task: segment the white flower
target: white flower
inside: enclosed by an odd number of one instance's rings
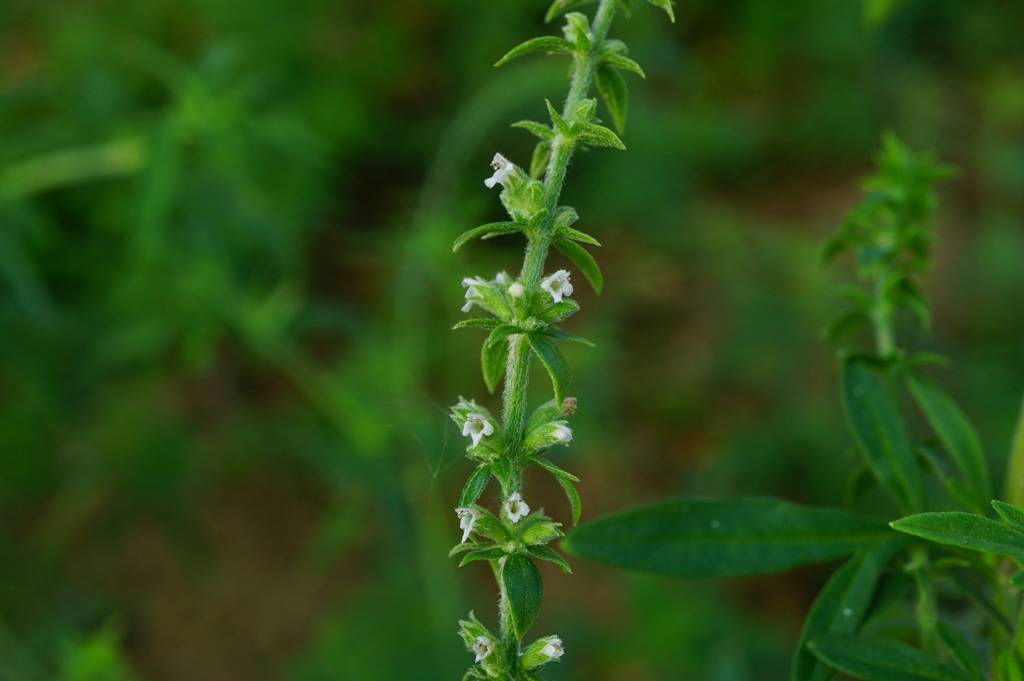
[[[513,493],[507,498],[502,507],[505,514],[511,522],[516,523],[521,518],[529,514],[531,510],[519,493]]]
[[[478,413],[472,413],[467,416],[463,426],[462,435],[471,437],[474,447],[478,445],[483,437],[491,436],[494,432],[494,427],[487,418]]]
[[[509,295],[514,298],[520,298],[525,294],[525,290],[522,284],[518,282],[514,282],[509,286],[507,290]]]
[[[494,650],[494,643],[488,637],[482,636],[478,636],[473,643],[473,650],[476,654],[475,661],[478,663],[490,656]]]
[[[491,177],[485,180],[485,184],[487,188],[493,188],[496,184],[500,184],[504,187],[508,178],[515,170],[515,165],[499,153],[496,153],[492,159],[491,166],[495,172]]]
[[[568,444],[573,439],[573,433],[570,427],[563,423],[555,423],[552,434],[555,439],[564,444]]]
[[[547,291],[551,294],[553,301],[557,303],[562,301],[563,297],[567,297],[572,295],[574,289],[569,280],[571,274],[566,270],[558,270],[558,271],[544,279],[541,284],[541,288]]]
[[[496,283],[503,286],[508,285],[511,280],[511,278],[506,271],[501,271],[496,274],[495,279]]]
[[[556,660],[563,656],[564,652],[563,641],[557,636],[552,636],[540,652],[552,660]]]
[[[470,507],[459,507],[454,510],[459,519],[459,525],[463,533],[461,541],[466,542],[473,530],[480,515],[479,511]]]
[[[483,297],[477,287],[479,286],[486,285],[486,281],[479,277],[467,277],[462,280],[462,286],[466,288],[465,297],[466,301],[465,305],[461,308],[461,312],[469,312],[474,304]]]

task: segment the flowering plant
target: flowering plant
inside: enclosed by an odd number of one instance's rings
[[[465,304],[461,311],[484,313],[459,322],[454,328],[480,328],[489,332],[481,352],[483,379],[492,393],[504,379],[501,419],[474,401],[462,399],[451,409],[451,416],[463,435],[471,439],[466,454],[476,465],[462,491],[455,511],[463,537],[450,554],[462,555],[460,566],[481,560],[490,563],[500,589],[499,623],[496,635],[472,614],[460,623],[460,635],[475,659],[465,678],[529,681],[536,678],[535,669],[563,657],[563,644],[559,636],[546,636],[528,644],[523,642],[538,613],[544,588],[534,560],[550,561],[570,573],[569,563],[547,544],[563,535],[562,524],[531,508],[523,496],[523,471],[534,464],[551,474],[567,495],[574,525],[579,519],[582,505],[575,484],[580,480],[545,456],[550,447],[569,444],[574,436],[567,419],[575,413],[576,400],[568,395],[568,367],[556,342],[590,343],[561,329],[558,325],[579,310],[570,271],[562,269],[544,276],[545,261],[552,246],[566,256],[598,293],[604,282],[599,266],[585,246],[600,246],[595,238],[575,228],[577,210],[558,204],[569,163],[577,149],[591,147],[625,148],[620,138],[626,121],[628,89],[621,72],[644,75],[642,67],[628,57],[625,43],[607,37],[617,9],[630,10],[630,0],[600,0],[592,20],[573,10],[582,0],[553,0],[546,21],[564,15],[563,36],[534,37],[509,51],[496,65],[533,52],[570,55],[573,62],[569,92],[560,112],[549,102],[545,103],[550,122],[523,121],[513,124],[539,138],[527,171],[499,153],[492,157],[492,175],[483,181],[487,189],[501,187],[500,198],[510,220],[490,223],[466,231],[453,243],[455,251],[471,240],[521,232],[527,239],[525,258],[518,278],[501,271],[492,279],[465,277]],[[531,359],[536,357],[551,380],[553,398],[528,414],[526,393]],[[478,503],[492,478],[498,482],[501,500],[496,514]],[[617,132],[601,124],[597,116],[597,101],[588,96],[595,83]],[[670,0],[647,0],[674,19]]]

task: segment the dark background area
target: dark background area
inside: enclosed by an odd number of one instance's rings
[[[522,244],[516,237],[476,243],[452,256],[451,239],[468,227],[503,217],[496,196],[482,186],[495,150],[525,165],[532,140],[509,122],[543,115],[543,97],[559,100],[567,88],[565,61],[533,57],[496,71],[490,64],[522,39],[560,29],[542,26],[544,3],[455,0],[139,0],[5,0],[0,6],[0,672],[2,681],[455,679],[469,662],[454,624],[471,609],[493,622],[494,586],[486,567],[456,568],[445,552],[459,537],[452,507],[470,467],[444,410],[461,394],[489,403],[479,376],[477,334],[448,330],[460,316],[461,277],[517,268]],[[580,405],[573,446],[557,456],[581,477],[585,517],[664,496],[773,494],[808,503],[842,504],[855,465],[838,404],[834,347],[821,337],[851,272],[819,265],[820,246],[852,203],[885,129],[960,169],[942,193],[935,270],[926,283],[936,313],[931,334],[901,328],[905,347],[941,351],[955,360],[942,379],[976,423],[995,471],[1003,470],[1021,395],[1024,366],[1024,50],[1019,43],[1024,7],[1013,2],[808,0],[690,0],[676,4],[677,24],[645,5],[612,27],[649,74],[633,88],[626,152],[592,151],[575,159],[564,197],[582,216],[579,226],[601,239],[606,288],[599,298],[578,281],[579,313],[569,327],[599,345],[568,349]],[[563,636],[568,655],[546,675],[553,680],[783,679],[803,615],[830,566],[769,578],[692,583],[629,575],[577,560],[573,577],[547,568],[543,629]],[[528,481],[530,503],[567,518],[560,491],[539,476]]]

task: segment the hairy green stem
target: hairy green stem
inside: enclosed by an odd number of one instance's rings
[[[522,448],[526,419],[526,399],[530,362],[530,350],[525,335],[510,337],[503,398],[503,424],[506,441],[506,455],[512,465],[513,475],[509,488],[503,490],[503,504],[510,494],[522,491]],[[559,132],[552,141],[552,150],[544,182],[544,203],[549,215],[540,228],[529,234],[520,278],[526,290],[536,290],[540,284],[550,246],[554,217],[562,191],[568,167],[575,150],[575,141]],[[569,91],[563,106],[563,116],[569,118],[577,107],[589,94],[600,59],[600,51],[615,14],[617,0],[600,0],[591,28],[593,36],[591,49],[587,54],[576,56]],[[502,639],[521,648],[521,642],[512,631],[506,600],[503,595],[499,607]],[[496,574],[501,591],[500,575]]]

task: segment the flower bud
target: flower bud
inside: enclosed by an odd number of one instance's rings
[[[573,431],[563,419],[539,424],[528,431],[524,443],[526,450],[533,453],[555,445],[567,445],[573,440]]]
[[[549,636],[537,640],[528,647],[524,653],[522,659],[523,667],[527,670],[532,670],[553,661],[558,661],[564,653],[564,649],[562,641],[559,636]]]

